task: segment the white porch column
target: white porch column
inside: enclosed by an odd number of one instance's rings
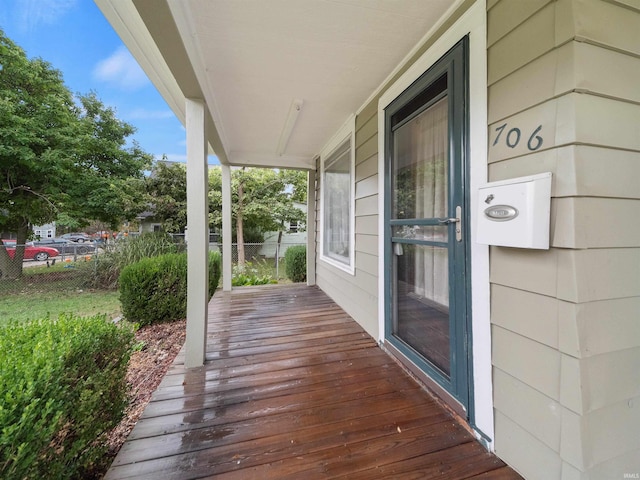
[[[222,204],[223,254],[222,259],[223,291],[231,291],[232,287],[232,227],[231,204],[232,200],[231,191],[231,171],[229,165],[221,165],[222,175]]]
[[[187,187],[187,215],[188,237],[187,251],[188,259],[187,288],[187,317],[185,351],[185,367],[190,368],[200,366],[204,364],[206,349],[208,289],[208,199],[207,144],[205,132],[205,103],[198,99],[186,99]]]
[[[316,170],[308,170],[307,208],[307,285],[311,286],[316,284],[316,204]]]

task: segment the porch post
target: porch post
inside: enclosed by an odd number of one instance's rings
[[[206,351],[208,288],[208,204],[207,187],[208,183],[207,162],[207,144],[205,132],[205,103],[199,99],[186,99],[187,187],[187,217],[188,235],[187,252],[188,260],[187,283],[187,315],[185,353],[185,367],[190,368],[203,365]]]
[[[311,286],[316,284],[316,267],[315,263],[316,257],[316,240],[315,236],[316,232],[316,170],[308,170],[308,177],[307,202],[307,257],[306,261],[307,267],[307,285]]]
[[[222,260],[223,272],[223,291],[231,291],[232,287],[232,237],[231,204],[232,199],[231,194],[231,171],[229,165],[221,165],[222,177],[222,216],[223,242],[223,256]]]

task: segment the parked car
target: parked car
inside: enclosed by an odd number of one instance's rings
[[[51,247],[57,249],[62,254],[82,255],[95,252],[96,247],[94,243],[72,242],[64,238],[57,237],[59,238],[46,238],[39,240],[33,241],[34,246],[41,247]]]
[[[25,244],[24,255],[24,260],[29,259],[39,261],[44,261],[51,257],[55,257],[60,255],[59,251],[55,248],[40,246],[35,246],[32,241]],[[15,254],[16,244],[16,240],[2,240],[10,257],[13,258]]]
[[[74,232],[76,233],[70,233],[64,234],[60,237],[74,242],[81,243],[88,242],[92,239],[91,238],[88,234],[79,232]]]

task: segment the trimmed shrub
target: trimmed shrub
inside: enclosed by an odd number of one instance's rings
[[[222,272],[221,260],[221,256],[220,252],[209,252],[209,298],[211,298],[219,284]]]
[[[292,246],[287,249],[285,253],[285,271],[288,278],[293,282],[302,282],[306,281],[306,246],[302,245],[297,246]]]
[[[166,321],[182,319],[186,317],[187,297],[187,254],[169,254],[143,259],[136,263],[129,265],[122,270],[119,280],[119,288],[123,314],[127,320],[144,325]],[[221,268],[220,253],[212,252],[209,256],[209,299],[213,294],[219,282]]]
[[[121,419],[128,400],[125,376],[134,336],[132,330],[108,321],[105,316],[78,318],[71,315],[60,315],[57,320],[43,319],[30,322],[10,322],[0,327],[0,390],[2,394],[0,405],[0,477],[7,479],[42,478],[85,478],[101,467],[106,449],[105,436]]]
[[[128,320],[142,325],[185,318],[186,314],[187,268],[187,254],[167,254],[156,257],[143,259],[122,269],[119,279],[119,289],[123,315]]]

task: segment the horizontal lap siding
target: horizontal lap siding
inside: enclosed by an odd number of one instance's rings
[[[640,402],[640,390],[637,374],[640,369],[640,231],[640,89],[640,10],[632,2],[589,0],[488,1],[489,155],[489,179],[500,180],[549,171],[553,173],[550,251],[491,248],[491,284],[494,379],[494,405],[496,413],[496,452],[528,478],[554,479],[590,474],[591,478],[617,478],[640,469],[640,409],[630,407]],[[516,144],[516,131],[508,145],[504,137],[512,128],[519,128],[522,140]],[[527,143],[538,126],[543,143]],[[496,141],[498,131],[504,124],[503,136]]]
[[[377,132],[377,113],[373,109],[370,113],[364,112],[356,118],[355,163],[355,275],[351,275],[321,261],[317,263],[317,282],[320,287],[355,319],[373,338],[378,338],[378,187]]]

